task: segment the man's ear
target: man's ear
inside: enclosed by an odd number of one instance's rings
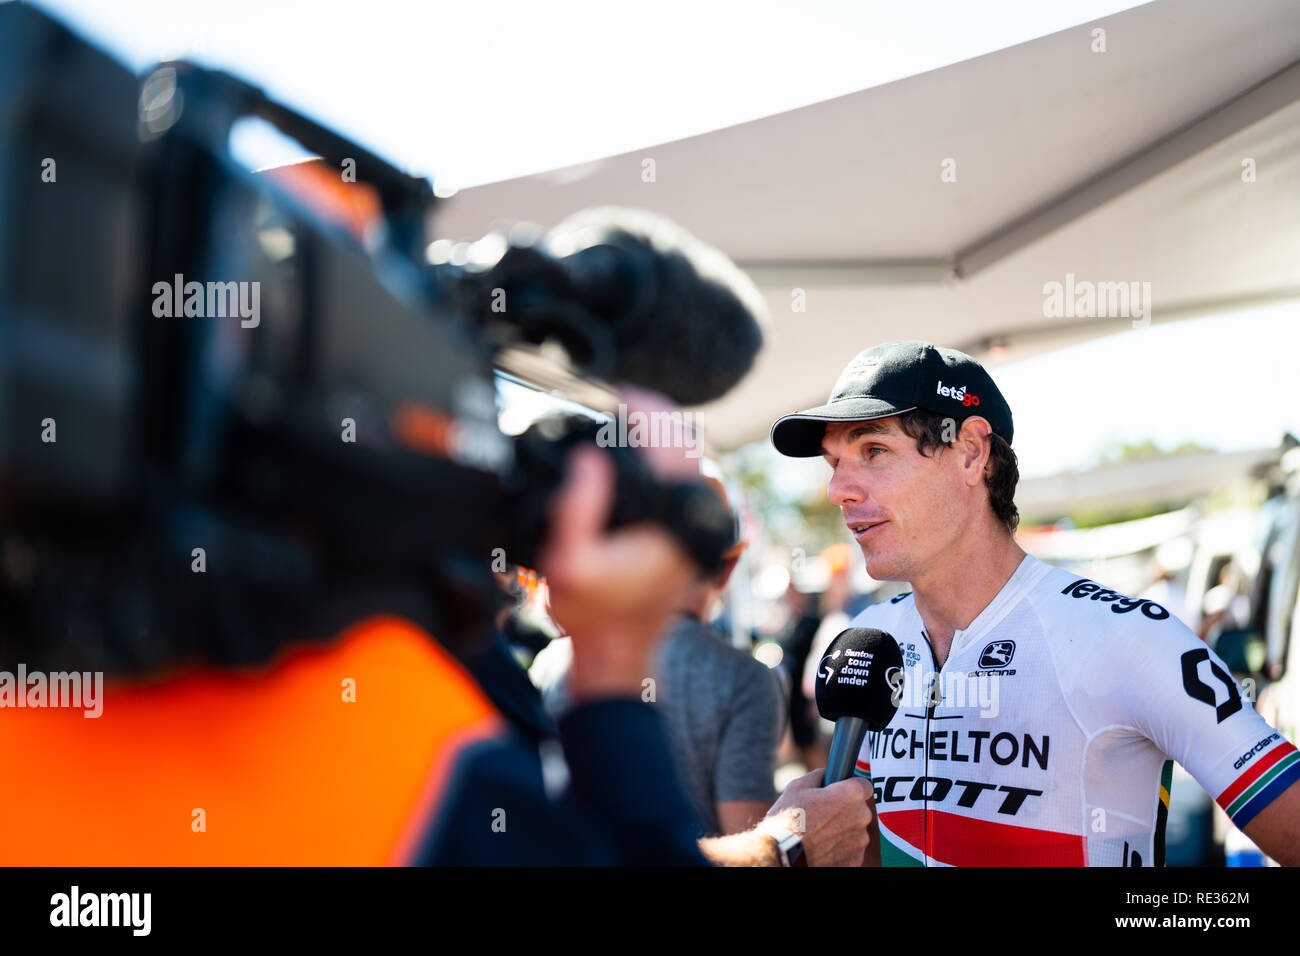
[[[987,420],[979,416],[971,416],[964,421],[959,432],[955,446],[960,455],[960,463],[966,474],[967,483],[973,485],[982,483],[991,453],[990,437],[992,433],[992,427]]]

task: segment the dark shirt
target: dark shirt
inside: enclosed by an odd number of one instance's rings
[[[810,702],[803,692],[802,674],[817,631],[820,625],[820,618],[814,614],[805,614],[796,622],[787,635],[780,640],[783,653],[781,664],[789,691],[788,708],[792,737],[797,746],[806,746],[812,744],[816,738],[816,728],[811,717]]]
[[[632,698],[584,702],[558,720],[558,739],[569,774],[568,786],[557,796],[548,795],[541,750],[554,742],[539,695],[501,642],[464,661],[510,724],[509,734],[466,747],[451,770],[439,811],[426,837],[419,862],[431,865],[708,865],[696,842],[695,818],[679,783],[660,718],[652,706]]]

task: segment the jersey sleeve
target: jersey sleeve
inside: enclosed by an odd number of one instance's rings
[[[1181,764],[1219,804],[1239,829],[1244,827],[1288,787],[1300,779],[1300,752],[1257,713],[1251,700],[1245,696],[1222,661],[1211,649],[1175,617],[1135,625],[1128,637],[1125,659],[1129,662],[1119,697],[1125,723],[1137,729],[1166,755]],[[1108,666],[1124,666],[1112,659]]]

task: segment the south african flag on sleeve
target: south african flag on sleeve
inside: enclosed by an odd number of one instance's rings
[[[1296,747],[1278,736],[1278,743],[1255,757],[1255,761],[1246,765],[1246,770],[1226,789],[1217,797],[1217,802],[1229,816],[1236,827],[1243,828],[1257,815],[1292,784],[1300,780],[1300,754]]]

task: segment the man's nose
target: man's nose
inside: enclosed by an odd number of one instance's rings
[[[832,504],[839,507],[860,502],[864,497],[864,491],[859,483],[852,475],[850,471],[841,464],[835,467],[828,485],[827,497]]]

